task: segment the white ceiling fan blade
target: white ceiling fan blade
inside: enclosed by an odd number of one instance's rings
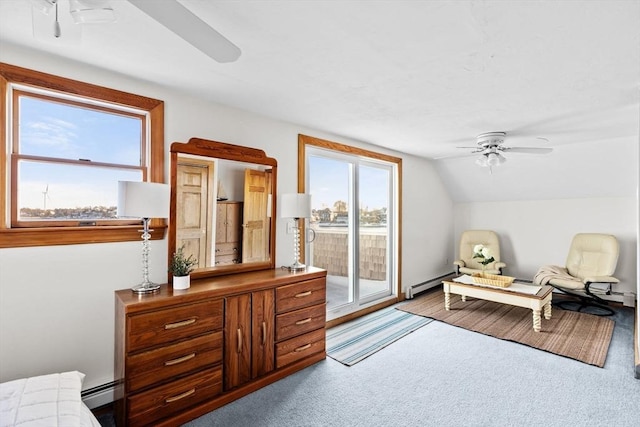
[[[479,152],[469,152],[471,153],[462,154],[450,155],[438,156],[431,158],[434,160],[452,159],[457,158],[461,158],[470,157],[478,155]]]
[[[217,31],[175,0],[158,1],[154,0],[127,0],[132,4],[182,38],[204,53],[218,62],[225,63],[236,61],[241,56],[241,50]]]
[[[534,147],[502,147],[500,151],[506,151],[515,153],[538,154],[547,154],[552,152],[553,150],[552,148],[544,147],[540,148]]]

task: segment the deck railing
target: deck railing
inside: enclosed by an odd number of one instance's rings
[[[340,227],[320,227],[313,225],[312,227],[316,234],[312,249],[314,266],[327,270],[329,275],[348,276],[348,229]],[[360,230],[360,279],[385,280],[387,275],[387,241],[386,228],[378,227],[367,228],[363,227]]]

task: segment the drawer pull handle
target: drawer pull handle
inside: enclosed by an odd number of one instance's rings
[[[266,344],[267,334],[266,326],[266,322],[263,321],[262,324],[262,345],[264,345]]]
[[[165,399],[165,403],[171,403],[182,399],[194,394],[196,390],[197,389],[193,388],[181,394],[171,397]]]
[[[191,319],[169,324],[165,324],[164,328],[165,330],[174,329],[190,325],[195,323],[196,322],[196,318],[191,318]]]
[[[305,350],[311,347],[313,345],[310,343],[303,346],[299,347],[294,350],[296,352],[300,352]]]
[[[305,318],[307,319],[300,320],[295,322],[296,325],[302,325],[308,323],[313,319],[311,318]]]
[[[242,352],[242,331],[239,327],[237,330],[237,352],[240,353]]]
[[[302,292],[295,295],[295,298],[299,298],[308,296],[312,294],[312,291],[305,291],[307,292]]]
[[[191,354],[175,359],[164,362],[165,367],[166,366],[170,366],[185,362],[189,360],[194,358],[196,355],[196,353],[191,353]]]

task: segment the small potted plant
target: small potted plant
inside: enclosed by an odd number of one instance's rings
[[[184,253],[184,246],[181,246],[173,255],[171,261],[169,270],[173,275],[173,289],[186,289],[190,287],[190,274],[194,267],[198,261],[191,254],[187,257]]]
[[[479,244],[474,246],[473,253],[474,251],[473,258],[481,258],[478,262],[482,264],[482,274],[484,277],[484,272],[487,265],[495,261],[490,249],[481,244]]]

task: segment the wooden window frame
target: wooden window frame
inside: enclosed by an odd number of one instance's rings
[[[13,88],[12,93],[12,101],[13,105],[12,116],[13,129],[18,129],[21,110],[17,109],[21,97],[27,97],[73,107],[87,108],[107,114],[124,116],[140,120],[141,124],[140,139],[140,156],[137,165],[116,164],[92,161],[56,158],[39,155],[25,154],[20,147],[20,133],[14,131],[12,135],[11,172],[10,176],[11,182],[11,191],[10,228],[37,228],[57,226],[64,227],[70,227],[76,225],[84,220],[53,219],[32,221],[20,219],[18,203],[18,178],[17,174],[19,161],[24,160],[60,165],[64,164],[73,166],[114,168],[141,172],[143,182],[147,179],[147,128],[147,115],[139,112],[130,112],[102,105],[96,105],[92,102],[84,102],[73,99],[65,99],[41,93],[33,92],[20,88]],[[97,225],[125,225],[136,224],[140,221],[128,219],[92,219],[84,221]]]
[[[144,152],[149,152],[150,158],[145,168],[149,175],[142,173],[146,181],[164,183],[164,101],[154,99],[40,72],[3,63],[0,63],[0,115],[5,123],[14,123],[10,117],[8,93],[10,84],[17,84],[109,103],[117,104],[146,112],[150,123],[147,127],[150,131],[149,139],[150,148]],[[2,217],[0,224],[0,248],[79,244],[133,241],[140,241],[140,222],[131,223],[120,221],[106,225],[59,227],[11,227],[11,216],[7,210],[15,192],[11,186],[15,181],[8,175],[9,147],[11,134],[7,125],[0,127],[0,162],[2,169],[0,176],[0,210]],[[151,224],[153,230],[150,237],[154,240],[163,239],[167,228],[166,219],[152,219]]]

